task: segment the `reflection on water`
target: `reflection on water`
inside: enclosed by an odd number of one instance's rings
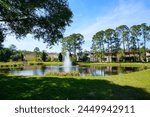
[[[79,71],[80,75],[83,76],[88,76],[86,75],[95,76],[103,76],[114,75],[127,73],[132,72],[138,71],[143,69],[145,68],[135,67],[123,67],[101,66],[103,67],[91,66],[86,67],[84,66],[73,66],[69,69],[71,69],[71,71]],[[0,73],[6,73],[19,75],[23,75],[27,76],[32,75],[38,75],[42,76],[46,74],[48,72],[64,72],[64,69],[66,69],[62,66],[37,66],[31,67],[27,66],[23,69],[8,69],[2,70],[1,68]]]

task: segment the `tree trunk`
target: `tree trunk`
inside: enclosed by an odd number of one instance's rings
[[[129,59],[130,57],[129,61],[131,62],[131,58],[130,51],[131,53],[130,48],[128,43],[128,47]]]
[[[102,61],[102,56],[103,58],[102,53],[103,49],[102,51],[102,45],[100,45],[100,50],[101,58],[101,63]]]
[[[124,51],[123,62],[127,62],[125,60],[125,42],[123,40],[123,47]]]
[[[146,63],[146,38],[144,34],[144,60]]]
[[[104,45],[103,43],[103,51],[102,49],[103,59],[105,55]]]
[[[139,41],[137,41],[138,45],[138,51],[139,57],[139,61],[141,61],[141,57],[140,48]]]
[[[108,62],[110,62],[110,46],[108,42]]]

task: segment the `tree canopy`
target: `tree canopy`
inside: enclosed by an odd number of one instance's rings
[[[93,34],[92,45],[91,49],[94,54],[95,55],[99,54],[102,56],[98,56],[99,60],[101,60],[105,59],[105,55],[109,55],[109,61],[114,55],[119,57],[117,59],[120,57],[120,60],[122,60],[125,62],[126,60],[137,61],[149,61],[145,58],[149,59],[146,57],[146,53],[148,50],[147,42],[150,40],[150,26],[149,26],[145,23],[138,25],[134,25],[130,27],[129,27],[125,25],[118,26],[115,30],[113,29],[106,29],[104,32],[103,30],[98,32],[94,35]]]
[[[82,49],[81,45],[84,43],[84,36],[80,34],[73,34],[69,36],[64,38],[62,41],[62,50],[64,51],[68,51],[70,54],[71,52],[74,53],[76,56],[76,51],[78,50],[79,51],[83,50]]]
[[[1,44],[4,40],[5,35],[9,33],[14,33],[18,39],[19,38],[26,37],[28,33],[29,34],[32,34],[34,38],[39,40],[43,38],[43,42],[48,44],[49,46],[53,45],[58,42],[63,37],[63,33],[65,29],[65,26],[69,25],[72,22],[71,19],[73,15],[70,9],[69,10],[68,1],[66,0],[18,0],[4,0],[0,1],[0,47],[1,45]]]

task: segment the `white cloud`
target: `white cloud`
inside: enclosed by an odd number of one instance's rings
[[[125,24],[126,25],[130,26],[135,24],[139,24],[145,22],[149,24],[150,22],[150,9],[146,8],[142,2],[137,2],[129,0],[120,0],[118,5],[111,11],[107,11],[109,12],[104,16],[97,17],[97,19],[91,24],[89,24],[85,27],[79,27],[78,32],[79,32],[84,35],[86,40],[91,40],[92,36],[97,32],[101,30],[104,30],[108,28],[116,28],[117,26]]]
[[[130,26],[135,24],[139,24],[144,22],[150,24],[150,8],[148,8],[145,6],[146,2],[146,0],[117,0],[120,1],[116,5],[113,10],[107,9],[108,10],[106,14],[102,16],[92,17],[91,18],[91,19],[86,19],[86,18],[82,16],[83,15],[82,12],[78,14],[74,14],[76,15],[76,20],[74,20],[78,22],[73,22],[72,27],[67,28],[67,30],[65,34],[65,36],[67,36],[73,33],[80,33],[84,35],[86,43],[83,45],[83,48],[89,50],[91,46],[91,40],[93,35],[97,32],[101,30],[104,30],[108,28],[115,28],[120,25],[124,24]],[[8,48],[8,45],[13,44],[17,45],[17,48],[21,49],[32,50],[37,46],[44,50],[46,49],[46,44],[43,44],[42,41],[40,42],[33,40],[35,39],[27,38],[23,40],[19,41],[18,41],[13,37],[9,37],[9,38],[5,43],[5,44]],[[49,51],[61,52],[61,46],[59,46],[55,45],[51,50],[47,49]],[[87,24],[87,20],[89,21],[89,24]],[[85,19],[80,20],[82,19],[80,18],[85,18]],[[85,20],[86,22],[86,23],[84,22]]]

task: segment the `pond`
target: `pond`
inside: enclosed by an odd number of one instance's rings
[[[89,75],[90,76],[101,76],[116,75],[123,74],[131,72],[139,71],[145,68],[137,67],[126,67],[110,66],[100,66],[102,67],[94,66],[73,66],[70,68],[68,68],[72,70],[70,71],[77,71],[79,72],[81,76],[85,76]],[[19,75],[30,76],[35,75],[44,76],[46,73],[51,72],[64,72],[66,68],[62,67],[64,66],[25,66],[24,68],[20,69],[0,69],[0,73],[5,73]]]

